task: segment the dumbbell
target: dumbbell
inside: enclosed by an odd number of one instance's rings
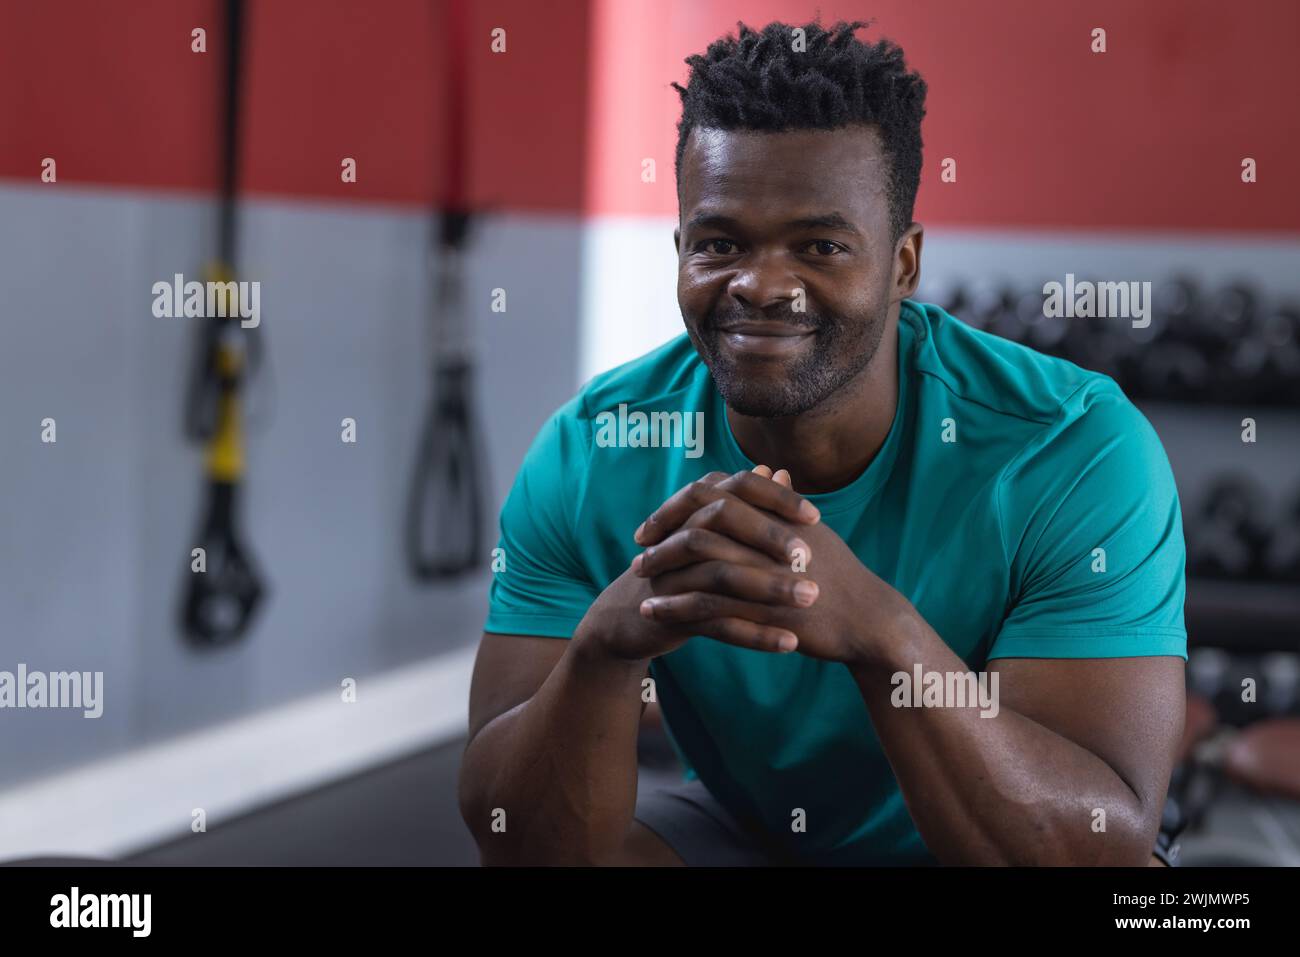
[[[1014,289],[1008,284],[999,280],[980,279],[967,286],[967,312],[971,317],[972,325],[1013,341],[1018,341],[1019,326],[1013,319],[1017,295]]]
[[[1284,582],[1300,582],[1300,493],[1297,494],[1290,507],[1283,512],[1275,523],[1263,554],[1263,576],[1270,580]]]
[[[1281,717],[1295,713],[1300,695],[1300,655],[1287,652],[1276,652],[1264,656],[1260,663],[1261,678],[1259,699],[1265,713],[1270,717]]]
[[[1153,292],[1153,313],[1162,316],[1164,322],[1172,331],[1188,335],[1199,325],[1202,302],[1202,294],[1198,283],[1191,276],[1179,275],[1157,284]]]
[[[1018,313],[1025,340],[1033,347],[1066,359],[1084,368],[1110,376],[1119,382],[1120,374],[1115,336],[1116,320],[1077,316],[1047,318],[1043,313],[1043,297],[1040,286],[1037,291],[1025,295],[1018,304]],[[1076,280],[1076,284],[1094,281],[1090,278]]]
[[[927,295],[933,297],[928,300],[938,304],[946,313],[967,322],[965,314],[968,301],[965,284],[959,279],[954,279],[943,284]]]
[[[1063,355],[1064,345],[1072,320],[1059,316],[1050,317],[1045,315],[1044,298],[1040,288],[1026,291],[1017,296],[1002,324],[1012,334],[1007,336],[1048,354]]]
[[[1212,390],[1217,402],[1248,402],[1252,400],[1259,385],[1259,374],[1263,370],[1258,358],[1262,342],[1257,329],[1259,305],[1255,291],[1244,282],[1234,282],[1217,290],[1202,318],[1204,323],[1203,340],[1209,353],[1216,359],[1212,367]]]
[[[1212,347],[1228,358],[1220,367],[1216,391],[1226,401],[1280,403],[1286,402],[1286,388],[1300,368],[1300,348],[1297,344],[1296,319],[1288,306],[1263,306],[1254,290],[1244,283],[1235,283],[1220,291],[1208,318]]]
[[[1243,474],[1228,474],[1215,479],[1204,499],[1195,523],[1188,530],[1188,567],[1193,575],[1210,578],[1241,580],[1261,575],[1263,571],[1263,558],[1269,535],[1266,520],[1266,494],[1257,482]]]
[[[1257,395],[1261,401],[1278,405],[1300,404],[1300,301],[1288,300],[1275,304],[1261,315],[1256,339],[1261,345],[1263,360],[1256,379],[1258,383]]]
[[[1210,386],[1212,369],[1206,355],[1204,307],[1199,286],[1188,277],[1176,277],[1158,285],[1153,295],[1152,325],[1145,330],[1130,328],[1127,334],[1133,347],[1130,363],[1135,390],[1142,397],[1180,401],[1196,401],[1206,398]]]
[[[998,311],[1001,295],[999,284],[981,278],[966,282],[956,279],[939,293],[939,303],[945,311],[973,328],[986,330]]]
[[[1281,405],[1300,400],[1300,303],[1290,300],[1265,306],[1254,289],[1244,282],[1236,282],[1219,291],[1202,317],[1200,339],[1214,355],[1226,356],[1226,362],[1218,364],[1215,379],[1215,396],[1220,400]]]
[[[1244,727],[1266,716],[1263,700],[1263,681],[1262,670],[1257,658],[1246,656],[1232,655],[1225,671],[1223,684],[1218,693],[1212,700],[1222,724],[1237,727]],[[1253,683],[1253,694],[1247,700],[1248,688],[1247,679]]]
[[[1230,348],[1253,333],[1259,307],[1258,297],[1255,291],[1247,282],[1239,280],[1217,289],[1210,297],[1205,309],[1201,310],[1197,316],[1200,337],[1212,346]]]
[[[1143,379],[1142,365],[1154,351],[1158,351],[1164,343],[1180,341],[1175,325],[1194,299],[1196,289],[1189,280],[1174,280],[1172,293],[1166,284],[1163,303],[1159,297],[1154,296],[1149,313],[1149,322],[1143,326],[1135,326],[1132,322],[1119,321],[1110,325],[1113,341],[1109,346],[1119,370],[1118,379],[1127,394],[1142,396],[1148,394],[1149,384]],[[1163,374],[1159,368],[1148,372],[1149,378],[1162,382]]]

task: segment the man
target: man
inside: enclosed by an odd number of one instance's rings
[[[487,863],[1148,864],[1184,715],[1184,549],[1176,487],[1155,432],[1110,379],[965,326],[936,307],[911,301],[919,280],[923,228],[910,219],[920,175],[925,86],[893,44],[857,41],[859,23],[801,30],[777,23],[718,41],[690,60],[678,149],[678,295],[687,333],[643,357],[597,377],[549,419],[528,454],[500,518],[505,568],[496,575],[473,683],[460,806]],[[645,699],[656,698],[688,779],[664,788],[638,787],[637,736]],[[698,416],[704,427],[698,448],[673,447],[671,429]],[[657,432],[625,427],[639,411]]]

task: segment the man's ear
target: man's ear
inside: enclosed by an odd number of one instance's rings
[[[895,289],[898,299],[910,298],[915,294],[920,281],[921,254],[923,242],[923,225],[913,222],[899,241],[895,262],[896,269]]]
[[[680,254],[680,228],[675,228],[673,232],[673,241],[674,251]]]

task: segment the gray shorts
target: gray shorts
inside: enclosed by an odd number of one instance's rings
[[[737,866],[772,866],[780,863],[764,851],[760,845],[722,806],[698,779],[683,781],[679,774],[643,770],[639,774],[634,817],[666,842],[688,866],[720,867]]]

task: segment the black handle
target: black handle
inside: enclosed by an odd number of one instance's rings
[[[418,580],[450,579],[481,566],[483,555],[483,467],[471,419],[472,372],[467,361],[451,357],[438,364],[433,397],[423,427],[407,508],[406,547],[409,566]]]
[[[183,602],[183,624],[186,634],[192,641],[204,645],[226,644],[236,639],[246,631],[265,592],[253,563],[237,540],[234,521],[236,486],[230,483],[215,481],[209,485],[209,506],[199,544],[205,550],[206,572],[190,572],[191,577]]]

